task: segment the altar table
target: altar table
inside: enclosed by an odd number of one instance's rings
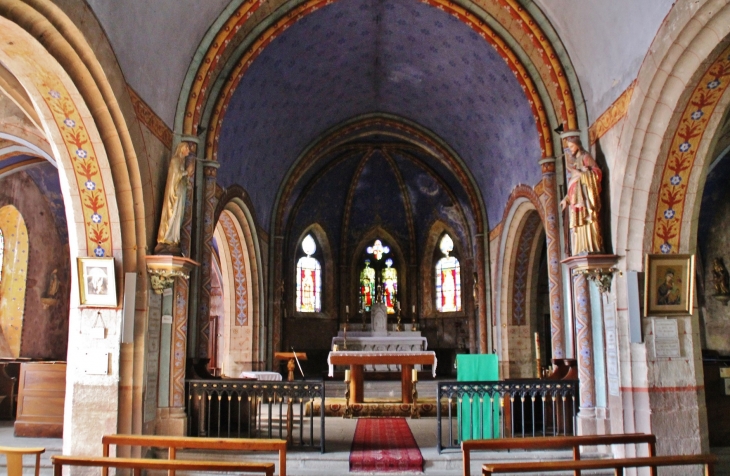
[[[412,393],[411,373],[414,365],[431,365],[433,376],[436,376],[437,361],[435,352],[431,351],[407,352],[395,352],[333,351],[328,355],[329,377],[333,377],[334,365],[350,365],[350,392],[352,403],[363,403],[363,369],[364,365],[388,364],[401,366],[402,400],[403,404],[412,404]]]

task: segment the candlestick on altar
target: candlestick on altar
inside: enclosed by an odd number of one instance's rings
[[[350,371],[348,368],[345,372],[344,381],[348,383],[350,382]]]
[[[416,318],[415,305],[412,305],[412,322],[411,331],[415,332],[417,329]]]
[[[412,373],[412,382],[417,382],[418,380],[418,370],[414,368],[411,373]]]

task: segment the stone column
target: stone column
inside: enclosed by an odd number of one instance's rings
[[[160,376],[169,376],[168,380],[160,378],[160,393],[156,434],[183,436],[187,434],[187,419],[185,411],[185,377],[188,316],[189,287],[188,282],[190,271],[199,264],[187,258],[164,255],[147,256],[147,269],[150,276],[150,282],[155,293],[162,294],[165,289],[172,288],[171,318],[172,317],[169,349],[161,349],[160,356],[169,356],[169,359],[160,359]]]
[[[588,282],[584,273],[579,269],[573,269],[573,296],[575,308],[576,350],[580,389],[580,405],[579,418],[593,418],[595,411],[595,393],[592,325],[591,314],[591,303]]]
[[[213,250],[213,236],[215,228],[214,214],[217,204],[217,199],[215,194],[217,170],[221,164],[215,161],[203,161],[203,188],[204,198],[202,212],[203,221],[202,234],[201,278],[198,308],[198,341],[197,357],[202,358],[208,358],[209,339],[216,337],[209,335],[209,324],[211,285],[211,261]]]
[[[560,228],[559,223],[555,158],[548,157],[541,160],[543,189],[542,202],[545,215],[545,228],[548,259],[547,259],[549,282],[549,290],[551,325],[551,333],[552,355],[554,359],[561,359],[565,357],[564,331],[561,275]]]
[[[569,258],[563,261],[570,271],[573,285],[572,296],[575,321],[576,339],[576,356],[579,376],[580,398],[580,405],[578,414],[577,433],[583,435],[597,434],[595,372],[592,312],[602,315],[603,309],[601,300],[591,300],[591,295],[589,287],[589,280],[594,282],[602,293],[609,292],[613,274],[617,270],[614,266],[619,258],[614,255],[583,255]]]

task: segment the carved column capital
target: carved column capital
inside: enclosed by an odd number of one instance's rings
[[[556,161],[555,157],[546,157],[537,162],[541,167],[542,174],[544,175],[551,174],[555,174],[556,170]]]
[[[613,275],[618,272],[620,276],[623,273],[617,268],[612,267],[608,268],[592,268],[574,269],[573,274],[579,273],[586,277],[590,281],[594,282],[597,286],[601,293],[606,294],[610,292]]]
[[[157,294],[162,294],[165,288],[172,288],[177,277],[188,279],[191,271],[195,266],[199,266],[198,263],[188,258],[180,257],[169,255],[148,255],[146,258],[147,271],[150,276],[150,281],[153,291]]]

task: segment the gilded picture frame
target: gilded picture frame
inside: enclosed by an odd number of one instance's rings
[[[114,258],[81,257],[77,259],[78,263],[80,303],[83,306],[104,307],[117,307],[117,296],[115,278]]]
[[[644,316],[692,315],[693,310],[695,270],[694,255],[686,254],[647,254],[645,260],[645,269],[646,273],[644,295]]]

